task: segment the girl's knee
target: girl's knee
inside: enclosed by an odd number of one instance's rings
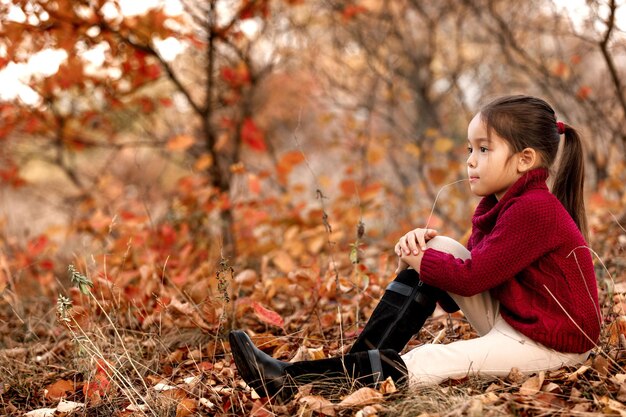
[[[431,248],[443,252],[451,254],[457,258],[465,260],[471,258],[470,252],[461,244],[457,241],[451,238],[444,236],[437,236],[427,242],[427,248]]]

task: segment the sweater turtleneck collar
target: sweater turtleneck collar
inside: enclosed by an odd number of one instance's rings
[[[527,172],[523,175],[508,189],[503,197],[499,201],[494,194],[484,197],[481,201],[475,211],[472,224],[483,232],[489,232],[495,224],[501,210],[510,200],[523,194],[528,190],[533,189],[547,189],[546,181],[549,175],[548,169],[544,168],[538,168]]]

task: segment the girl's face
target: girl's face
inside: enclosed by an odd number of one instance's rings
[[[468,173],[471,191],[478,196],[487,196],[494,193],[499,200],[506,192],[522,175],[517,168],[516,159],[507,142],[499,136],[492,130],[489,139],[487,133],[487,129],[481,118],[479,112],[472,120],[468,127],[468,146],[469,156],[467,161]]]

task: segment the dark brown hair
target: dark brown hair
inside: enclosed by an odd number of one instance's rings
[[[522,95],[500,97],[484,106],[480,111],[482,120],[486,125],[488,134],[493,129],[499,136],[507,141],[515,154],[526,148],[532,148],[539,154],[543,165],[549,168],[553,165],[557,155],[560,140],[555,113],[551,106],[543,100],[535,97]],[[583,194],[585,172],[584,165],[583,146],[579,135],[575,129],[564,123],[564,132],[565,138],[559,166],[555,176],[552,192],[561,202],[573,219],[586,240],[588,240],[587,222]]]

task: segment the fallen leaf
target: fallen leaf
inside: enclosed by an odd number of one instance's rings
[[[56,408],[43,408],[41,409],[33,410],[23,415],[26,417],[53,417],[56,411]]]
[[[158,383],[152,388],[156,391],[166,391],[170,390],[175,389],[178,387],[170,385],[163,383]]]
[[[267,402],[259,399],[258,399],[253,402],[253,406],[251,411],[250,412],[249,417],[271,417],[275,416],[275,414],[269,411],[266,407]]]
[[[351,407],[365,405],[375,403],[381,401],[383,397],[381,393],[373,389],[368,387],[364,387],[357,390],[346,397],[339,403],[339,406],[347,407]]]
[[[625,401],[626,403],[626,384],[621,384],[617,395],[616,398],[619,401],[624,403]]]
[[[515,367],[511,369],[511,370],[506,378],[507,380],[508,381],[514,384],[517,384],[523,381],[526,377],[518,368]]]
[[[308,410],[320,413],[327,416],[336,416],[335,405],[328,400],[320,396],[307,395],[302,397],[297,402],[302,406],[297,415],[307,415],[303,412]]]
[[[542,391],[551,393],[556,392],[561,393],[562,391],[561,387],[557,384],[553,382],[550,382],[541,388]]]
[[[599,403],[604,406],[603,412],[607,414],[618,414],[623,417],[626,417],[626,407],[621,403],[610,398],[606,396],[604,396],[599,399]]]
[[[178,403],[176,411],[176,417],[186,417],[191,415],[195,413],[198,407],[197,403],[194,399],[188,398],[184,398]]]
[[[85,407],[85,404],[76,402],[61,400],[57,406],[57,413],[70,413]]]
[[[205,408],[209,409],[213,409],[215,406],[216,405],[209,400],[205,398],[200,398],[199,401],[200,405]]]
[[[520,395],[533,395],[537,393],[542,387],[545,376],[545,372],[541,371],[539,374],[528,379],[523,383],[519,391]]]
[[[259,280],[258,274],[255,270],[251,269],[245,269],[236,275],[234,279],[237,284],[244,288],[252,288]]]
[[[573,413],[586,413],[591,408],[592,404],[588,402],[582,402],[584,403],[579,403],[572,407],[570,411],[572,412],[573,415],[577,415]]]
[[[184,383],[193,387],[197,386],[201,381],[201,376],[189,376],[191,377],[184,378],[183,381]]]
[[[150,410],[150,406],[146,404],[129,404],[126,408],[125,410],[131,412],[146,412]]]
[[[604,376],[608,375],[609,363],[605,356],[600,355],[594,358],[593,363],[592,365],[593,369],[597,371],[599,375]]]
[[[570,402],[574,402],[579,401],[582,397],[582,392],[575,387],[572,387],[572,388],[569,399]]]
[[[562,409],[566,407],[567,403],[558,395],[554,393],[550,392],[541,392],[533,397],[533,401],[540,403],[549,405],[552,407]]]
[[[164,363],[177,363],[182,361],[185,353],[183,350],[179,348],[169,353],[162,361]],[[162,378],[158,376],[159,380]]]
[[[387,379],[380,384],[379,389],[378,389],[380,393],[385,394],[391,394],[397,392],[397,389],[394,382],[391,378],[392,377],[388,377]]]
[[[284,322],[281,316],[277,313],[271,310],[264,307],[259,303],[253,300],[252,306],[257,317],[262,321],[267,324],[273,325],[279,327],[284,327]]]
[[[484,394],[479,396],[480,399],[485,405],[492,404],[500,400],[500,398],[496,393],[492,391],[493,392],[488,392]]]
[[[296,353],[289,361],[290,363],[301,361],[306,361],[322,359],[326,358],[326,355],[324,354],[323,347],[313,349],[302,345],[297,348],[298,349]]]
[[[51,400],[56,401],[65,398],[70,394],[72,394],[75,390],[73,382],[68,380],[59,380],[47,386],[44,390],[44,396],[47,400]]]
[[[483,402],[479,399],[472,399],[469,405],[466,410],[466,415],[472,417],[479,417],[483,416],[484,413],[483,408]]]
[[[273,263],[284,273],[287,274],[292,271],[296,269],[296,266],[294,262],[287,252],[280,250],[274,254],[272,259]]]
[[[370,405],[366,406],[355,414],[355,417],[377,417],[380,410],[380,406],[378,405]]]

